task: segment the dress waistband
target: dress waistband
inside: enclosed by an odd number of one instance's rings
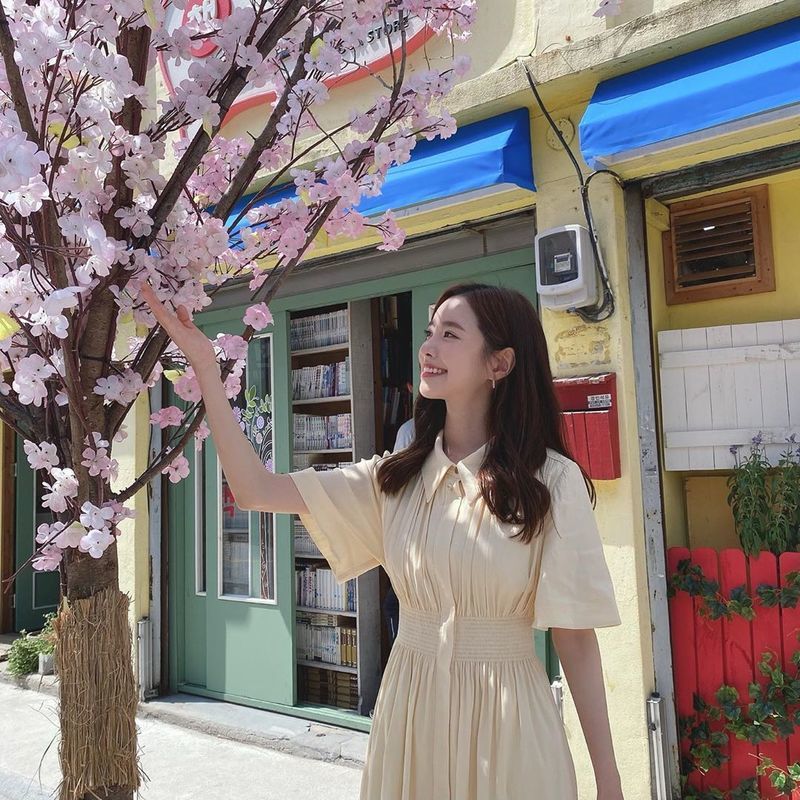
[[[531,617],[460,617],[456,616],[452,628],[452,659],[466,661],[504,661],[526,659],[535,657]],[[444,617],[435,613],[401,607],[397,643],[405,647],[433,657],[438,655],[448,635]]]

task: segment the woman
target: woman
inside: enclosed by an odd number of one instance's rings
[[[360,795],[362,800],[576,800],[574,767],[546,674],[534,652],[532,627],[550,630],[573,696],[593,762],[599,800],[621,800],[622,795],[609,727],[600,655],[593,627],[620,624],[613,590],[591,506],[593,488],[564,448],[544,334],[532,304],[519,292],[478,284],[453,286],[439,298],[420,353],[420,392],[415,404],[415,440],[406,450],[320,474],[311,469],[287,476],[265,471],[231,414],[210,342],[191,322],[184,308],[170,314],[147,288],[143,293],[156,317],[193,365],[200,384],[215,445],[240,508],[299,514],[340,582],[380,565],[386,568],[401,604],[400,626],[377,700]]]

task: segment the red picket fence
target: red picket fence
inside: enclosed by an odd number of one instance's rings
[[[800,604],[795,608],[766,607],[759,602],[756,591],[760,585],[786,585],[786,575],[800,570],[800,553],[786,553],[777,558],[768,552],[749,558],[739,549],[729,549],[718,552],[709,548],[670,548],[668,552],[668,569],[670,577],[676,572],[679,562],[688,559],[701,567],[706,579],[718,581],[723,598],[730,598],[732,588],[743,586],[752,597],[756,616],[752,622],[734,614],[731,619],[713,620],[698,613],[704,599],[679,590],[670,600],[671,638],[677,711],[679,718],[694,715],[694,694],[716,706],[715,692],[724,684],[736,687],[744,704],[749,700],[748,685],[752,682],[764,684],[767,680],[757,668],[764,652],[772,652],[785,672],[793,676],[796,671],[791,659],[793,653],[800,648],[797,637],[800,632]],[[729,736],[728,762],[704,775],[694,772],[689,777],[689,784],[698,789],[716,788],[724,791],[755,775],[759,756],[771,758],[781,768],[800,760],[800,731],[787,738],[756,746]],[[765,775],[759,778],[759,791],[762,798],[779,797]],[[681,755],[688,755],[689,738],[681,737]],[[800,800],[800,790],[792,793],[792,800]]]

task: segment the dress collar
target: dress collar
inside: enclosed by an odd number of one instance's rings
[[[440,431],[436,438],[434,446],[423,465],[422,470],[422,476],[425,494],[427,502],[431,501],[438,487],[450,468],[454,468],[458,474],[464,489],[464,496],[471,505],[481,494],[480,484],[477,477],[480,468],[483,462],[487,447],[486,443],[456,464],[445,454],[443,447],[443,431]]]

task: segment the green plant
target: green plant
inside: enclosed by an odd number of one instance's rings
[[[19,677],[30,673],[36,671],[38,664],[39,646],[38,637],[30,635],[26,631],[22,631],[20,638],[16,639],[12,644],[8,654],[9,673]]]
[[[41,632],[37,635],[32,635],[23,630],[20,637],[13,642],[10,648],[8,656],[9,673],[18,677],[35,672],[38,668],[39,654],[51,654],[55,652],[56,638],[53,623],[55,612],[45,615],[45,624]]]
[[[767,458],[761,432],[751,440],[750,453],[746,458],[741,458],[738,445],[729,448],[736,457],[736,466],[728,481],[728,503],[731,507],[740,544],[746,554],[753,555],[766,550],[778,555],[784,552],[797,550],[800,545],[800,451],[794,433],[786,439],[787,447],[781,454],[777,465],[773,466]]]

